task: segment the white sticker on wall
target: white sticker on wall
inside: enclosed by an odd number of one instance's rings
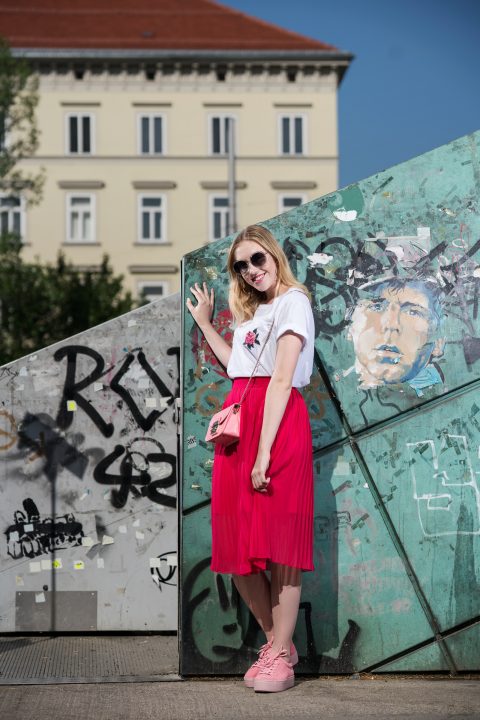
[[[60,559],[55,559],[54,561],[53,559],[52,565],[53,569],[62,569],[63,565],[62,564],[62,560]]]
[[[98,382],[95,382],[93,386],[94,393],[95,392],[102,391],[103,389],[103,384]]]
[[[124,525],[120,525],[118,528],[118,532],[122,534],[126,534],[127,532],[127,527]]]
[[[178,565],[177,556],[174,554],[170,555],[168,555],[163,558],[163,560],[170,566],[174,567]]]
[[[24,527],[24,532],[33,532],[33,524],[25,524]]]
[[[41,564],[42,563],[34,561],[36,562],[30,562],[29,565],[30,573],[36,573],[41,572]]]
[[[19,586],[24,586],[24,581],[23,576],[19,575],[17,575],[16,578],[16,585]]]
[[[339,220],[343,222],[351,222],[357,218],[357,211],[353,210],[345,210],[345,207],[333,212],[334,216]]]
[[[102,569],[104,568],[104,559],[102,558],[97,558],[97,568]]]
[[[113,544],[114,542],[114,538],[110,536],[106,535],[104,535],[102,539],[102,545],[106,545]]]
[[[149,397],[145,398],[145,403],[146,407],[155,408],[157,407],[157,399],[154,397]]]
[[[46,602],[45,596],[46,595],[42,592],[38,593],[35,593],[35,602],[38,603],[42,603]]]
[[[152,557],[154,558],[150,558],[149,562],[150,564],[150,568],[160,568],[161,566],[161,559],[158,557]]]
[[[87,547],[91,547],[95,544],[93,538],[86,536],[88,537],[82,537],[82,546]]]
[[[140,531],[136,531],[136,539],[141,540],[143,540],[145,536],[144,533]]]
[[[9,537],[10,541],[15,542],[19,540],[19,533],[16,531],[14,531],[10,533]]]
[[[50,560],[41,560],[41,569],[44,570],[51,570],[52,568],[52,561]]]
[[[68,400],[67,403],[67,411],[74,412],[78,411],[77,410],[77,405],[76,401],[72,400]]]
[[[132,327],[137,325],[135,324],[137,324],[135,319],[130,319],[129,321],[128,319],[127,327]]]

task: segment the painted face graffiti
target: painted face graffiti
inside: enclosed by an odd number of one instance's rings
[[[369,388],[381,385],[413,381],[432,362],[443,354],[444,339],[437,336],[441,320],[441,306],[432,284],[418,280],[406,280],[388,279],[366,288],[353,311],[348,336],[353,342],[356,357],[355,368],[360,380],[360,387]]]

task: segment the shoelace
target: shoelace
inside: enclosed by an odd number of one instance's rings
[[[285,650],[282,650],[271,656],[266,658],[265,666],[262,671],[262,674],[266,674],[270,675],[274,671],[275,667],[280,659],[284,660],[285,664],[292,668],[291,662],[290,664],[287,659],[286,661],[287,654]]]
[[[254,667],[260,664],[263,664],[264,660],[264,658],[267,654],[271,646],[268,642],[266,644],[262,645],[259,651],[258,650],[259,657],[252,666]]]

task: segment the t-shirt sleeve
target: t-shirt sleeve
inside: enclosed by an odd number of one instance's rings
[[[303,336],[302,351],[305,346],[309,334],[312,320],[312,311],[310,303],[306,295],[302,292],[290,292],[288,296],[281,302],[276,321],[276,332],[275,336],[276,340],[288,330]]]

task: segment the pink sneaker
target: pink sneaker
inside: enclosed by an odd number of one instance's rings
[[[254,690],[257,692],[279,692],[293,687],[295,682],[293,667],[292,663],[287,660],[287,651],[283,650],[274,654],[271,651],[267,656],[265,661],[254,680]]]
[[[273,639],[261,647],[259,651],[259,657],[246,672],[244,676],[244,683],[247,687],[252,688],[254,687],[254,681],[260,671],[266,663],[273,641]],[[292,666],[298,664],[298,654],[293,643],[292,642],[290,650],[291,662]]]
[[[244,676],[244,682],[247,687],[252,688],[254,687],[254,680],[258,673],[265,663],[267,657],[273,642],[273,638],[261,647],[258,653],[259,657],[251,666],[247,671]]]

